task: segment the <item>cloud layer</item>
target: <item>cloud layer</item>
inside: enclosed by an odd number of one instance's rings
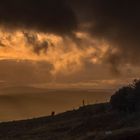
[[[139,60],[140,51],[139,47],[140,43],[140,7],[140,1],[116,0],[115,1],[109,0],[48,0],[44,1],[42,0],[38,1],[16,0],[11,1],[3,0],[0,3],[0,24],[1,28],[0,37],[0,55],[1,59],[12,59],[21,60],[44,61],[51,67],[49,70],[49,74],[55,75],[61,81],[58,75],[70,75],[74,73],[78,73],[81,69],[85,76],[90,71],[91,76],[94,69],[94,65],[109,65],[114,74],[119,74],[122,72],[132,73],[131,66],[135,67],[139,66],[140,58]]]
[[[21,27],[27,28],[31,28],[43,31],[52,32],[59,34],[70,34],[72,30],[74,30],[76,27],[76,20],[75,15],[69,5],[66,4],[65,0],[45,0],[47,1],[42,0],[38,1],[30,0],[31,1],[25,0],[15,0],[11,1],[7,0],[4,0],[0,1],[0,23],[6,25],[16,28]]]
[[[81,24],[81,30],[85,30],[90,33],[91,33],[94,38],[103,39],[107,41],[113,48],[117,48],[115,52],[110,49],[106,56],[106,60],[112,64],[114,68],[119,66],[120,64],[129,63],[139,65],[139,54],[140,48],[139,50],[140,42],[140,10],[139,5],[140,7],[140,3],[139,1],[117,0],[114,1],[110,0],[87,0],[86,2],[83,0],[78,0],[77,2],[73,1],[72,5],[73,5],[76,14],[79,20],[79,24]]]

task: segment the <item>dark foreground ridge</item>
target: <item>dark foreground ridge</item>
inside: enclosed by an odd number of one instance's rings
[[[81,107],[77,110],[68,111],[64,113],[56,115],[54,114],[51,116],[39,118],[28,120],[19,121],[3,123],[0,124],[0,140],[130,140],[134,139],[139,140],[140,138],[140,121],[139,100],[139,96],[140,81],[135,81],[132,85],[127,86],[120,89],[112,96],[109,103],[104,103],[92,105],[85,106]]]
[[[112,111],[111,112],[109,106],[108,102],[103,104],[91,105],[79,108],[78,110],[69,111],[55,116],[43,117],[41,118],[28,120],[12,122],[2,123],[0,125],[0,140],[125,140],[140,139],[140,113],[136,112],[136,113],[129,114],[124,112]]]

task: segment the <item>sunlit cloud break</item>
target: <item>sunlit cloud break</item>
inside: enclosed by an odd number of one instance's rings
[[[100,41],[97,40],[90,37],[90,35],[86,33],[78,32],[75,33],[76,39],[81,41],[78,43],[73,39],[69,37],[64,37],[57,35],[39,32],[28,30],[23,30],[7,31],[1,28],[0,33],[0,60],[7,60],[11,59],[18,62],[23,61],[31,61],[35,63],[39,61],[44,61],[49,64],[50,64],[54,67],[53,68],[50,72],[54,75],[60,72],[60,73],[69,74],[76,72],[82,69],[84,69],[85,65],[85,63],[92,63],[90,64],[102,63],[103,59],[110,47],[109,46],[104,40]]]

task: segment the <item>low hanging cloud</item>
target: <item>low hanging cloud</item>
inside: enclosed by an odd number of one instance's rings
[[[87,64],[92,64],[101,63],[101,61],[104,55],[108,49],[108,47],[105,42],[99,42],[95,40],[94,40],[89,36],[82,33],[77,33],[75,36],[81,40],[82,40],[82,43],[80,43],[80,46],[69,37],[64,38],[60,36],[51,34],[47,34],[31,31],[26,32],[21,30],[13,32],[8,32],[4,30],[2,31],[4,32],[0,32],[0,39],[2,44],[0,48],[0,60],[12,60],[20,62],[25,61],[41,62],[46,62],[46,65],[49,64],[53,67],[50,69],[49,73],[55,76],[59,74],[68,75],[79,72],[83,69],[86,69]]]
[[[0,48],[0,70],[1,68],[0,75],[1,79],[0,80],[0,84],[7,85],[21,86],[25,85],[40,85],[44,84],[43,88],[44,87],[51,87],[56,88],[54,85],[58,85],[67,87],[75,85],[77,87],[83,84],[87,87],[93,86],[94,84],[93,80],[108,80],[117,79],[116,75],[111,75],[107,64],[102,62],[106,56],[109,52],[116,53],[114,49],[110,50],[110,46],[105,41],[101,41],[91,38],[93,37],[86,33],[81,33],[79,32],[74,35],[81,40],[80,46],[76,43],[69,37],[65,38],[51,34],[38,33],[33,31],[25,32],[21,30],[13,32],[8,32],[3,30],[3,32],[0,32],[0,39],[2,44]],[[133,78],[133,72],[131,75],[131,69],[125,65],[123,69],[123,76],[120,78]],[[44,52],[44,47],[41,45],[45,42],[47,42],[46,48],[48,50]],[[139,69],[134,68],[134,73],[137,73],[137,77],[139,74]],[[36,47],[40,47],[39,53],[34,50]],[[47,84],[50,83],[51,85]]]
[[[45,53],[46,55],[49,46],[49,42],[46,40],[45,40],[41,42],[39,41],[37,35],[35,34],[33,34],[26,32],[24,33],[23,34],[27,42],[27,44],[29,44],[33,47],[33,51],[37,54],[40,55],[40,53]]]

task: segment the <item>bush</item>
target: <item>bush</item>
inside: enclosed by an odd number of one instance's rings
[[[110,101],[110,105],[111,103],[112,108],[120,111],[130,112],[134,112],[138,110],[139,110],[140,106],[140,80],[134,80],[133,84],[120,88],[111,98]]]

